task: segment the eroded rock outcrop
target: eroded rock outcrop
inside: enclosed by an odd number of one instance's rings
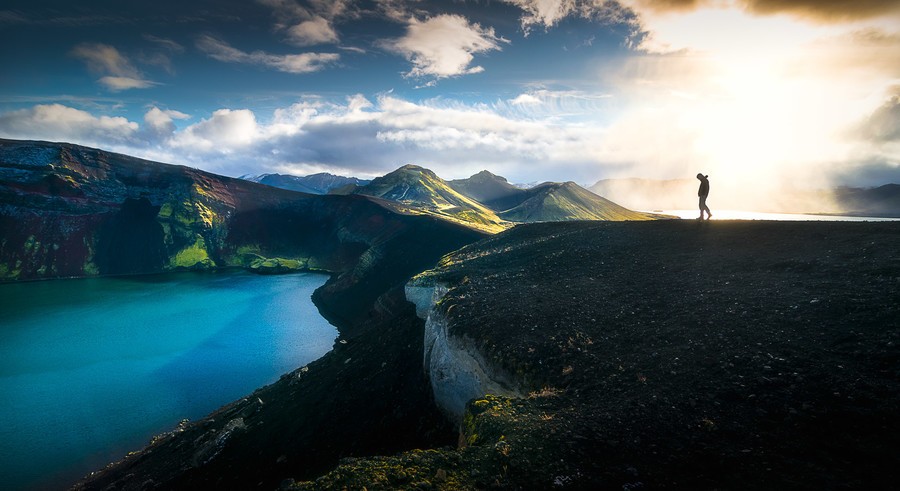
[[[467,402],[487,394],[517,397],[523,395],[509,375],[483,357],[471,339],[454,336],[448,320],[439,303],[448,290],[444,284],[428,280],[424,275],[409,282],[405,288],[407,299],[415,305],[417,315],[425,321],[423,366],[430,380],[436,404],[456,423],[462,422]]]

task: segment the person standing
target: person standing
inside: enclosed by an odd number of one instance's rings
[[[711,218],[712,214],[706,202],[709,192],[709,186],[708,175],[703,175],[702,173],[698,173],[696,177],[701,181],[698,192],[699,202],[700,216],[697,220],[704,220],[704,210],[707,215],[706,219],[708,220]]]

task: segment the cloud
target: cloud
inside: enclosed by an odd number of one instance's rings
[[[501,49],[500,44],[507,41],[497,36],[492,28],[484,28],[477,24],[470,23],[463,16],[443,14],[421,21],[411,17],[408,21],[406,35],[401,38],[384,41],[382,46],[405,57],[414,65],[405,75],[409,77],[432,77],[438,79],[482,72],[484,68],[480,66],[470,66],[475,54]]]
[[[406,0],[375,0],[378,9],[386,18],[398,22],[405,22],[412,17],[418,16],[412,7],[411,3]],[[426,12],[420,12],[423,16]]]
[[[251,64],[271,67],[283,72],[299,74],[319,71],[338,61],[341,55],[334,53],[307,53],[287,55],[280,55],[270,54],[262,51],[246,52],[239,50],[220,40],[208,35],[202,35],[197,42],[197,47],[212,58],[223,62]]]
[[[857,134],[862,138],[878,143],[900,143],[900,87],[893,87],[895,94],[893,95],[872,113],[860,127]]]
[[[84,61],[90,70],[96,73],[105,74],[97,81],[107,89],[115,92],[132,89],[147,88],[157,85],[157,83],[144,79],[138,69],[123,55],[113,46],[97,43],[83,43],[76,46],[71,52],[73,56]]]
[[[553,27],[563,19],[572,16],[599,22],[605,24],[619,24],[629,26],[632,32],[628,36],[627,42],[631,43],[631,38],[640,36],[640,25],[634,10],[617,0],[501,0],[519,8],[524,12],[520,18],[522,28],[526,36],[530,33],[534,26],[542,26],[546,29]]]
[[[109,90],[115,92],[132,89],[148,88],[158,84],[154,82],[146,80],[128,77],[110,76],[106,76],[99,79],[98,82]]]
[[[536,24],[541,24],[547,27],[551,27],[561,19],[572,13],[576,7],[576,2],[573,0],[503,0],[506,2],[514,5],[525,11],[521,19],[522,26],[527,31],[530,26]]]
[[[147,134],[147,139],[151,141],[161,141],[171,136],[177,130],[173,120],[181,120],[190,118],[190,115],[174,110],[163,110],[153,105],[144,116],[144,127],[142,128]]]
[[[311,0],[304,5],[290,0],[258,0],[258,2],[272,9],[277,21],[275,25],[275,31],[285,31],[288,37],[288,42],[300,46],[309,46],[321,44],[330,44],[339,42],[339,36],[334,27],[336,20],[348,17],[352,18],[358,16],[350,0]]]
[[[170,39],[158,37],[150,34],[146,34],[142,36],[146,40],[156,44],[166,51],[173,53],[183,53],[185,50],[184,46]]]
[[[329,21],[321,17],[317,16],[309,20],[302,22],[287,29],[287,32],[292,43],[301,46],[309,46],[319,44],[334,43],[338,42],[338,36],[336,32]]]
[[[725,6],[735,7],[756,15],[764,15],[787,14],[810,21],[831,23],[853,21],[900,13],[900,4],[894,0],[857,0],[853,1],[839,0],[733,0],[724,3]],[[628,2],[640,9],[647,9],[657,12],[666,12],[670,11],[683,12],[702,8],[723,6],[723,2],[716,0],[631,0]]]
[[[173,137],[172,146],[193,153],[207,153],[214,152],[229,153],[237,149],[248,146],[258,139],[260,130],[253,112],[246,109],[233,110],[229,109],[221,109],[214,112],[211,117],[189,126]]]
[[[138,124],[121,117],[95,116],[87,112],[59,104],[42,104],[30,108],[0,114],[0,134],[8,138],[37,139],[76,142],[94,145],[117,145],[125,143],[135,144],[134,138],[139,128]]]
[[[171,75],[176,73],[172,61],[172,55],[179,55],[184,53],[185,49],[182,45],[170,39],[162,38],[144,33],[143,38],[152,44],[154,50],[147,52],[141,51],[136,56],[137,61],[145,65],[157,66],[161,68]]]
[[[120,53],[115,47],[99,43],[82,43],[73,48],[72,55],[83,60],[87,65],[89,69],[95,72],[117,76],[137,78],[139,72],[130,62],[127,58]]]
[[[607,93],[597,93],[572,90],[562,91],[558,90],[538,89],[517,95],[514,99],[494,103],[494,110],[500,114],[508,117],[534,119],[551,119],[559,121],[567,120],[573,122],[585,120],[596,121],[598,115],[609,111],[609,103],[613,96]]]
[[[541,104],[541,100],[533,95],[524,93],[509,101],[512,105],[532,105]]]
[[[338,46],[339,49],[359,54],[366,54],[367,52],[365,49],[353,46]]]

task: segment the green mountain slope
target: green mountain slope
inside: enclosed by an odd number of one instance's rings
[[[534,222],[557,221],[588,220],[620,221],[627,220],[650,220],[660,218],[655,215],[632,211],[602,197],[594,194],[572,182],[564,183],[546,183],[525,191],[524,198],[517,204],[499,213],[500,218],[516,222]],[[505,201],[510,202],[508,197]]]
[[[429,214],[487,232],[498,232],[504,230],[508,225],[491,210],[474,200],[461,194],[430,170],[414,165],[407,165],[376,179],[367,185],[357,188],[354,193],[383,199],[387,201],[386,205],[404,213],[420,213]]]

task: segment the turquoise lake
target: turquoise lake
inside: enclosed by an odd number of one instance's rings
[[[320,316],[309,296],[328,279],[323,275],[258,276],[240,272],[222,273],[178,273],[148,276],[43,281],[0,285],[0,485],[5,489],[64,489],[83,475],[144,446],[153,435],[172,429],[181,419],[199,419],[224,404],[235,400],[330,351],[338,332]]]

